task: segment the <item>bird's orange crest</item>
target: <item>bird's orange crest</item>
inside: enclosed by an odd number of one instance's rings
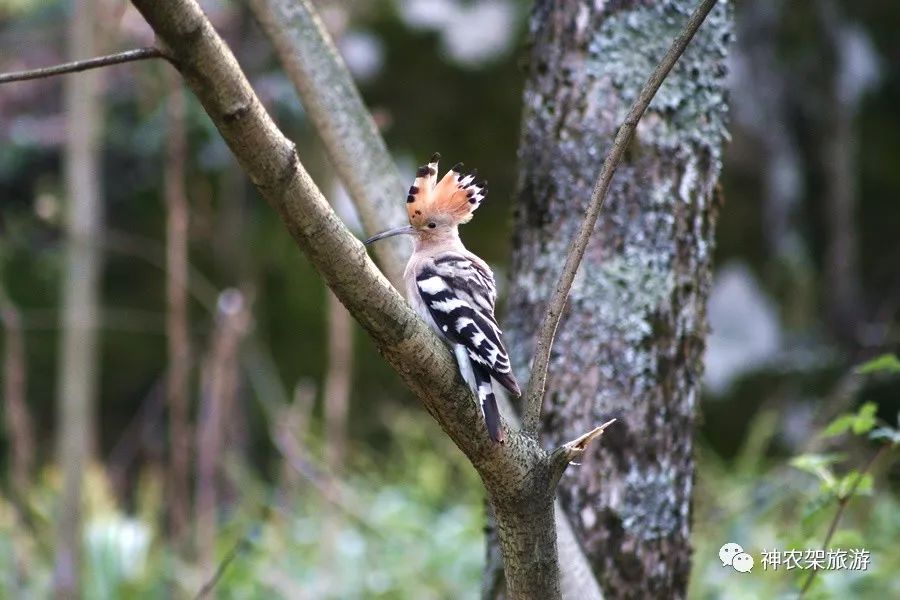
[[[439,154],[435,153],[427,165],[418,168],[415,180],[409,191],[406,204],[410,224],[417,228],[423,228],[433,219],[449,220],[454,225],[468,222],[487,194],[487,182],[478,180],[476,170],[464,174],[462,163],[457,163],[438,183],[437,179]]]

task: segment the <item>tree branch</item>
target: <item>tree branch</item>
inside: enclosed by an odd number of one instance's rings
[[[405,223],[406,217],[400,198],[404,197],[406,188],[381,136],[359,93],[347,68],[309,0],[251,0],[250,4],[255,16],[274,45],[283,66],[324,143],[330,160],[353,199],[367,236]],[[373,247],[384,271],[396,288],[402,289],[402,274],[410,251],[409,240],[400,235],[387,242]]]
[[[867,473],[871,470],[875,463],[891,446],[891,444],[885,443],[873,454],[854,480],[852,484],[844,496],[838,498],[838,507],[828,529],[822,545],[822,550],[827,552],[829,542],[834,534],[848,504]],[[818,571],[817,569],[812,569],[798,595],[798,600],[802,599],[811,586],[815,578]]]
[[[529,382],[524,396],[523,413],[524,429],[527,434],[537,435],[553,341],[576,274],[595,226],[613,176],[634,134],[637,125],[662,83],[689,43],[715,4],[717,0],[702,0],[691,16],[683,29],[646,83],[631,107],[616,136],[611,149],[603,165],[591,196],[589,206],[581,226],[567,253],[566,260],[545,314],[536,343]]]
[[[569,520],[569,519],[558,498],[554,502],[554,512],[559,560],[560,582],[561,594],[564,599],[577,598],[581,600],[603,600],[603,595],[595,575]],[[498,398],[501,414],[505,415],[507,422],[511,429],[517,430],[521,429],[521,423],[516,410],[505,394],[500,394]],[[491,599],[498,596],[490,596],[483,590],[482,598]],[[553,453],[549,458],[553,462]],[[611,423],[606,423],[604,428]]]
[[[527,474],[530,461],[541,458],[530,443],[515,436],[502,447],[492,443],[480,423],[480,415],[468,389],[459,375],[449,351],[393,288],[368,257],[363,246],[335,214],[298,159],[294,146],[278,129],[251,88],[234,57],[194,0],[183,0],[161,3],[150,0],[133,0],[135,5],[157,34],[165,52],[173,57],[185,80],[262,196],[275,208],[289,232],[330,287],[374,341],[383,355],[441,426],[476,466],[488,486],[495,479]],[[513,460],[518,451],[531,456],[530,460]]]
[[[602,436],[605,430],[617,420],[611,419],[588,432],[571,441],[564,444],[556,449],[552,454],[550,460],[558,475],[553,478],[557,481],[567,467],[584,454],[591,443],[596,439]]]
[[[553,518],[553,490],[547,483],[551,476],[549,454],[531,437],[510,431],[505,444],[495,444],[488,436],[474,398],[459,373],[449,350],[415,313],[370,260],[362,244],[337,217],[300,162],[294,146],[275,125],[250,86],[231,51],[214,30],[195,0],[132,0],[155,32],[165,52],[175,58],[175,64],[260,194],[274,207],[291,235],[330,288],[370,336],[380,352],[478,471],[497,515],[510,597],[560,598],[560,593],[555,524]]]
[[[404,218],[400,204],[392,201],[398,188],[403,193],[405,188],[383,139],[377,129],[340,55],[308,0],[250,0],[252,10],[276,49],[278,56],[325,144],[332,163],[347,186],[368,234],[401,224]],[[555,513],[559,552],[561,586],[563,597],[578,597],[588,600],[600,600],[603,595],[564,512],[557,502]],[[390,258],[378,254],[383,268],[394,282],[397,273],[402,273],[404,259],[408,254],[407,241],[398,236],[384,242],[393,245],[394,267],[392,272]],[[521,429],[517,410],[501,395],[501,412],[512,430]]]
[[[216,570],[212,577],[201,587],[194,599],[199,600],[210,594],[229,566],[240,554],[252,546],[248,538],[249,534],[238,540],[232,547],[218,565]]]
[[[74,61],[49,67],[0,74],[0,84],[44,78],[70,73],[78,72],[113,65],[129,62],[158,58],[170,59],[162,51],[154,47],[146,47],[93,58]]]

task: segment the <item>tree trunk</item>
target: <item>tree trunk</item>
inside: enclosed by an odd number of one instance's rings
[[[35,456],[35,448],[32,421],[27,402],[26,386],[27,366],[26,362],[25,339],[21,315],[17,307],[7,296],[0,281],[0,320],[4,331],[3,382],[3,407],[5,414],[5,427],[11,455],[11,480],[12,484],[11,497],[17,509],[21,511],[31,483],[31,474]]]
[[[171,536],[179,544],[184,541],[190,518],[190,467],[191,445],[189,393],[189,380],[191,365],[188,302],[188,246],[189,212],[185,176],[185,165],[187,157],[186,104],[182,83],[178,74],[170,70],[167,73],[167,120],[165,174],[166,230],[166,328],[168,359],[166,386],[167,403],[169,414],[169,520]]]
[[[101,101],[101,71],[94,70],[67,76],[65,90],[68,131],[65,156],[66,220],[67,243],[62,284],[62,326],[60,351],[57,426],[57,443],[62,474],[62,488],[56,534],[54,578],[55,598],[74,598],[80,595],[80,569],[82,478],[87,466],[95,432],[94,417],[98,370],[97,337],[100,265],[101,259],[97,247],[100,231],[102,207],[99,177],[102,106]],[[69,42],[69,55],[72,60],[93,57],[96,53],[95,45],[96,3],[92,0],[75,2]]]
[[[682,598],[686,592],[690,563],[689,528],[694,463],[692,442],[696,402],[700,389],[716,208],[713,191],[720,171],[722,146],[727,136],[724,85],[726,49],[731,37],[730,7],[722,2],[712,12],[652,102],[611,185],[605,208],[587,251],[557,334],[550,367],[542,428],[544,446],[553,447],[610,418],[620,419],[585,456],[581,467],[568,469],[561,482],[560,497],[607,597]],[[644,81],[678,32],[695,2],[682,0],[595,3],[538,0],[529,25],[532,44],[526,80],[508,326],[513,364],[521,380],[525,380],[537,330],[569,244],[580,224],[599,170],[618,127]]]
[[[829,327],[836,338],[847,346],[854,347],[865,343],[861,328],[866,316],[861,274],[857,213],[859,208],[858,172],[859,138],[855,124],[865,95],[879,80],[878,60],[871,39],[843,15],[838,4],[830,0],[823,0],[815,4],[819,27],[835,63],[824,91],[819,99],[821,113],[819,131],[826,132],[819,146],[819,155],[825,177],[824,204],[828,234],[824,262],[825,283],[824,294]]]

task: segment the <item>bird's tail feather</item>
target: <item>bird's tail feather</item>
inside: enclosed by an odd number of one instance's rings
[[[472,366],[476,387],[474,391],[480,403],[480,405],[486,424],[489,435],[494,442],[502,443],[505,439],[505,434],[502,427],[499,411],[495,395],[493,391],[490,371],[483,366],[478,364],[473,361]]]

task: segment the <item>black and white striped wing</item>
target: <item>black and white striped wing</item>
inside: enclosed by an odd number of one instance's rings
[[[493,276],[488,269],[459,253],[447,252],[436,257],[431,265],[423,269],[416,278],[418,292],[440,332],[451,341],[465,347],[472,362],[487,369],[494,378],[516,396],[521,395],[518,386],[511,373],[508,353],[502,341],[502,334],[494,315],[496,292]]]

